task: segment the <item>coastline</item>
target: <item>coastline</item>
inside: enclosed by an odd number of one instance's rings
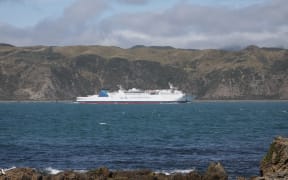
[[[200,103],[209,103],[228,102],[226,103],[248,102],[246,103],[253,102],[288,102],[288,99],[261,99],[241,100],[237,99],[233,100],[234,99],[228,100],[221,100],[217,99],[217,100],[212,99],[206,100],[199,99],[195,99],[190,102],[186,103],[171,103],[174,104],[183,104]],[[0,100],[0,103],[66,103],[70,104],[73,103],[78,104],[76,101],[72,100]],[[169,104],[168,102],[167,104]]]
[[[181,172],[177,171],[169,173],[161,172],[156,172],[148,169],[130,170],[118,170],[112,171],[105,167],[101,167],[96,169],[92,169],[87,171],[83,171],[69,170],[63,171],[55,170],[50,168],[49,171],[45,170],[39,170],[32,168],[18,168],[14,167],[9,169],[1,169],[0,174],[0,180],[13,179],[45,179],[56,180],[63,179],[70,180],[101,179],[107,179],[111,180],[128,179],[158,180],[177,179],[182,180],[186,179],[201,180],[214,180],[215,178],[219,180],[227,180],[228,176],[224,168],[220,163],[216,163],[212,162],[204,173],[195,171],[195,170]]]
[[[260,100],[256,99],[246,100],[247,99],[243,100],[240,100],[237,99],[233,100],[193,100],[192,103],[195,102],[200,102],[198,103],[205,102],[210,102],[208,103],[212,102],[210,103],[217,102],[288,102],[288,100],[287,99],[283,100],[285,99],[281,100],[283,99],[258,99]]]
[[[75,103],[75,101],[71,100],[0,100],[0,103]]]

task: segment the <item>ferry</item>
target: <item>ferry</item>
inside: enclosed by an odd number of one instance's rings
[[[117,91],[110,92],[106,90],[100,90],[100,92],[99,93],[94,95],[90,95],[86,97],[77,97],[76,100],[77,103],[86,104],[152,104],[175,103],[186,103],[191,102],[192,98],[192,97],[187,95],[183,92],[174,87],[170,84],[169,83],[170,88],[168,89],[145,90],[138,89],[134,88],[126,90],[119,86],[119,90]]]

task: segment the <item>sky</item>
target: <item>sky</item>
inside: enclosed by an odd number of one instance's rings
[[[195,49],[205,49],[242,48],[251,45],[255,45],[261,47],[277,47],[288,48],[288,0],[0,0],[0,43],[8,43],[17,46],[27,46],[42,45],[55,46],[78,45],[95,45],[116,46],[124,48],[128,48],[136,45],[157,46],[172,46],[176,48]]]

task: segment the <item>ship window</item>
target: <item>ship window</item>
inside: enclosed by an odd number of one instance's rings
[[[98,95],[100,97],[108,97],[108,94],[106,90],[101,90]]]

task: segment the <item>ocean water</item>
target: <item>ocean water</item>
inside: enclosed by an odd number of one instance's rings
[[[39,169],[66,170],[87,170],[103,166],[113,170],[149,169],[160,172],[166,172],[185,171],[193,169],[205,171],[211,161],[221,162],[231,177],[238,175],[250,176],[258,175],[260,162],[266,153],[274,137],[279,135],[288,137],[288,102],[195,102],[190,104],[131,105],[88,105],[69,103],[0,103],[0,168],[19,167],[31,167]]]

